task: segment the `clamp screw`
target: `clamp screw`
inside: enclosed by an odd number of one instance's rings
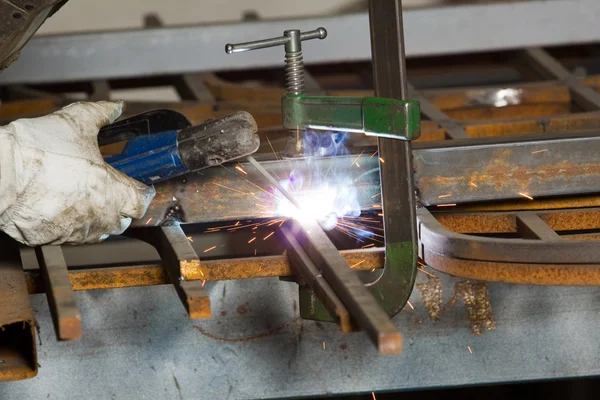
[[[286,87],[289,93],[295,95],[303,93],[305,89],[304,80],[304,69],[301,44],[302,41],[314,39],[325,39],[327,35],[326,29],[322,27],[312,31],[302,32],[299,30],[285,30],[283,36],[279,37],[261,40],[257,41],[226,45],[225,50],[228,54],[284,45],[285,47],[285,61],[286,65],[285,70]]]

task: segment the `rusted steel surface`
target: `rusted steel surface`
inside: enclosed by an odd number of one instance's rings
[[[582,134],[562,134],[560,140],[540,136],[536,139],[534,135],[526,140],[509,143],[505,141],[493,142],[469,141],[461,146],[455,141],[447,146],[427,145],[415,149],[413,155],[415,166],[415,178],[419,199],[426,206],[441,204],[537,197],[595,193],[600,187],[600,170],[595,149],[600,138],[596,133]]]
[[[454,276],[470,279],[492,282],[500,282],[516,284],[582,286],[600,286],[600,264],[561,264],[509,263],[459,259],[441,255],[424,248],[421,256],[427,265],[441,272]]]
[[[457,212],[455,213],[434,213],[436,220],[445,228],[456,233],[489,234],[517,233],[516,212],[471,212],[465,213]],[[540,210],[535,213],[553,230],[557,232],[566,231],[578,231],[600,229],[600,208],[582,208],[584,209],[556,210]]]
[[[119,288],[167,284],[171,282],[162,265],[141,265],[133,266],[94,268],[75,270],[69,271],[69,277],[74,291]],[[188,280],[200,280],[213,281],[271,277],[288,276],[293,275],[293,270],[289,263],[287,255],[250,257],[246,258],[211,260],[202,261],[197,274],[188,276]],[[382,268],[384,260],[384,250],[377,248],[370,248],[366,249],[344,250],[339,252],[353,270],[364,271]],[[40,274],[36,271],[26,271],[25,276],[30,294],[43,293],[45,289]]]
[[[550,241],[523,239],[508,239],[472,236],[453,232],[446,229],[436,220],[434,216],[425,209],[420,209],[419,214],[419,240],[422,247],[439,254],[456,258],[486,261],[559,264],[564,263],[575,263],[588,264],[600,261],[600,246],[596,243],[588,241]],[[577,214],[569,216],[577,219]],[[552,219],[552,217],[545,219],[543,215],[542,220]],[[545,222],[553,228],[551,223]]]
[[[313,263],[318,266],[320,272],[334,291],[336,296],[350,313],[352,318],[361,329],[365,331],[372,341],[377,347],[380,354],[400,354],[402,350],[402,337],[398,329],[391,321],[390,317],[359,278],[356,272],[351,269],[339,252],[316,221],[312,220],[294,221],[285,234],[291,239],[295,239]],[[349,321],[346,321],[348,330],[350,329]]]
[[[128,231],[129,236],[142,240],[154,246],[160,255],[165,269],[181,301],[192,319],[208,318],[211,316],[210,299],[201,282],[197,280],[189,280],[200,274],[200,261],[185,234],[179,225],[142,229],[136,229]]]
[[[67,266],[60,246],[42,246],[35,249],[36,254],[40,267],[46,289],[46,293],[55,329],[56,335],[58,340],[76,340],[80,338],[82,333],[81,316],[69,278],[68,273]]]
[[[600,197],[591,194],[591,196],[563,197],[552,199],[536,199],[532,201],[527,199],[512,201],[506,201],[498,203],[491,203],[469,204],[453,207],[450,209],[454,212],[500,211],[538,210],[572,209],[573,208],[587,208],[600,207]],[[441,210],[439,207],[437,210]]]
[[[291,264],[303,282],[302,283],[308,284],[338,325],[340,326],[341,331],[347,333],[352,331],[351,317],[350,313],[338,296],[330,284],[322,274],[317,266],[300,244],[291,231],[282,229],[280,235],[287,245],[287,253]]]
[[[0,241],[3,256],[0,260],[0,382],[26,379],[36,376],[38,368],[35,335],[35,321],[29,298],[17,247],[15,243],[10,241],[1,234]]]

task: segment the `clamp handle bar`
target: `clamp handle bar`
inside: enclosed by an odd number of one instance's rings
[[[289,51],[297,51],[296,48],[299,48],[299,42],[302,41],[314,39],[325,39],[327,35],[326,29],[322,27],[315,30],[305,32],[301,32],[298,30],[288,30],[284,31],[284,36],[256,41],[233,44],[230,43],[226,44],[225,49],[226,53],[229,54],[283,45],[287,47],[292,47]]]

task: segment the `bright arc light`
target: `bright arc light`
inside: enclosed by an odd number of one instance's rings
[[[285,199],[280,199],[278,206],[278,214],[282,216],[299,220],[312,219],[317,220],[323,229],[330,230],[336,227],[338,218],[351,215],[356,216],[360,215],[360,208],[356,200],[356,196],[350,193],[354,191],[354,187],[337,188],[330,186],[324,186],[319,188],[305,191],[292,193],[292,194],[301,206],[300,210]]]

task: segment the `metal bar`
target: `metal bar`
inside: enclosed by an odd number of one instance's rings
[[[600,137],[597,132],[562,134],[541,134],[526,136],[496,137],[413,144],[414,177],[419,199],[424,205],[455,204],[481,201],[514,199],[529,200],[524,195],[536,198],[544,196],[573,195],[599,192],[600,176],[595,149],[599,147]],[[238,174],[227,168],[214,168],[203,171],[203,175],[189,174],[185,183],[177,179],[156,185],[157,195],[143,219],[134,221],[132,227],[145,227],[162,224],[176,206],[183,211],[184,221],[191,223],[271,217],[279,217],[277,203],[263,191],[270,185],[257,170],[245,164],[244,169],[248,175]],[[374,209],[372,196],[380,192],[377,157],[351,155],[344,157],[315,159],[310,167],[325,171],[344,167],[357,188],[358,200],[363,210]],[[301,173],[310,173],[309,166],[303,162],[290,161],[283,165],[281,161],[259,163],[270,173],[277,173],[282,169],[296,169]],[[256,207],[257,196],[268,207],[262,211]],[[362,168],[347,168],[356,159]],[[391,168],[384,155],[379,154],[385,161],[383,170]],[[389,171],[395,182],[399,182],[397,175]],[[173,193],[191,194],[174,197]],[[387,156],[391,161],[396,156]]]
[[[569,87],[573,101],[576,104],[585,111],[591,111],[600,109],[600,94],[593,89],[583,83],[573,75],[557,60],[549,54],[546,50],[539,48],[531,48],[523,52],[525,60],[530,67],[543,78],[552,79],[557,79],[562,81]]]
[[[172,226],[157,227],[149,229],[136,229],[125,232],[128,236],[142,240],[154,246],[160,255],[165,269],[181,301],[192,319],[211,318],[210,299],[203,286],[202,281],[188,279],[199,276],[200,268],[200,261],[181,227],[177,225]]]
[[[68,271],[74,291],[158,285],[172,282],[161,264],[122,266],[116,267],[114,262],[105,264],[102,268],[81,268]],[[214,281],[287,276],[293,276],[293,271],[290,261],[286,255],[247,257],[231,259],[207,260],[202,262],[201,268],[196,275],[189,276],[188,280],[199,280]],[[340,251],[340,254],[353,269],[362,271],[383,268],[384,249],[370,248],[366,249],[348,250]],[[38,293],[43,293],[45,289],[40,275],[37,270],[27,270],[25,274],[31,294]],[[96,258],[96,262],[103,261]]]
[[[309,278],[312,274],[311,270],[314,264],[321,268],[321,272],[335,293],[335,297],[325,297],[326,307],[331,311],[333,316],[343,314],[346,307],[360,328],[367,332],[381,354],[399,354],[402,350],[402,338],[398,330],[388,316],[371,295],[357,275],[349,266],[318,223],[314,220],[304,218],[300,220],[291,220],[289,231],[283,231],[283,235],[291,246],[293,252],[297,247],[296,237],[310,259],[303,267]],[[298,202],[250,155],[248,159],[266,179],[270,181],[285,198],[297,208],[301,208]],[[343,330],[351,330],[349,321],[341,320]],[[296,261],[302,262],[304,254],[296,250],[295,257]],[[338,297],[345,306],[342,310],[335,310]]]
[[[576,264],[572,263],[562,264],[505,262],[501,261],[486,261],[456,258],[451,256],[440,254],[427,248],[422,248],[420,256],[428,266],[438,271],[455,277],[486,282],[500,282],[514,284],[554,286],[600,286],[600,264]]]
[[[376,346],[381,354],[399,354],[402,350],[402,336],[387,314],[381,307],[353,270],[349,266],[341,256],[336,248],[316,221],[307,219],[302,221],[294,220],[290,222],[290,232],[299,242],[317,266],[321,268],[321,272],[342,302],[348,309],[359,327],[365,331]]]
[[[525,200],[545,196],[553,196],[592,193],[598,192],[600,187],[600,171],[595,150],[599,138],[595,132],[582,134],[563,134],[561,139],[547,139],[548,135],[523,137],[518,141],[514,138],[497,138],[489,140],[452,141],[443,147],[439,144],[424,144],[412,152],[415,165],[415,178],[419,199],[426,206],[493,200],[520,199]]]
[[[211,103],[215,101],[214,97],[203,82],[203,74],[185,74],[175,79],[175,87],[182,100],[196,100],[200,102]],[[159,15],[155,13],[149,13],[143,16],[143,24],[146,29],[158,28],[162,28],[164,25]]]
[[[330,285],[293,235],[289,230],[284,228],[279,231],[281,235],[287,243],[287,250],[290,263],[311,288],[322,302],[325,307],[339,325],[342,332],[351,332],[352,328],[349,312]]]
[[[81,316],[69,278],[67,266],[60,246],[43,246],[35,248],[36,254],[46,289],[46,294],[56,333],[57,339],[66,341],[77,340],[81,337],[82,333]]]
[[[546,241],[560,241],[563,239],[539,217],[536,213],[530,212],[521,212],[516,215],[517,230],[523,239],[536,239]]]
[[[0,75],[0,84],[70,81],[192,72],[281,66],[281,52],[275,49],[243,54],[239,63],[232,63],[223,50],[223,44],[236,41],[243,37],[269,37],[289,29],[291,21],[263,21],[189,27],[178,27],[35,37],[24,47],[20,59]],[[597,22],[600,18],[600,3],[594,0],[560,0],[550,1],[537,0],[531,1],[406,10],[406,36],[408,44],[406,54],[410,57],[448,54],[591,42],[600,40]],[[369,26],[367,13],[318,18],[298,19],[292,24],[301,29],[312,29],[316,26],[325,26],[330,32],[328,39],[317,45],[307,42],[304,46],[306,63],[324,63],[370,59]]]
[[[600,246],[593,241],[547,241],[528,239],[507,239],[476,236],[452,232],[440,224],[428,210],[424,208],[419,210],[418,217],[420,247],[434,253],[451,258],[478,261],[531,264],[597,264],[600,259]]]
[[[35,319],[30,305],[26,282],[23,275],[23,269],[19,257],[19,251],[16,243],[3,234],[0,234],[0,244],[3,256],[0,260],[0,382],[25,379],[36,376],[38,368],[35,335]]]

